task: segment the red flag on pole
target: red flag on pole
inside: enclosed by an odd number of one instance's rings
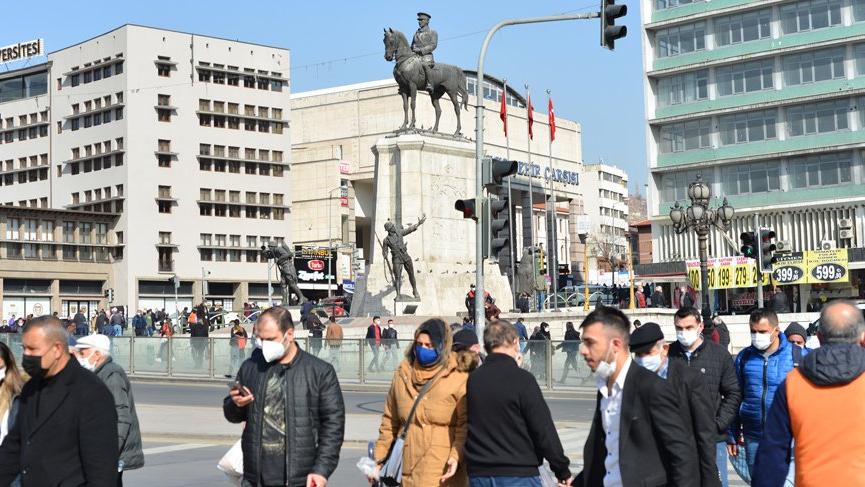
[[[548,106],[548,112],[550,135],[550,140],[551,142],[555,140],[555,136],[556,126],[554,110],[553,103],[550,97],[549,99]]]
[[[507,120],[506,97],[506,93],[502,93],[501,97],[500,114],[500,119],[502,120],[503,124],[504,133],[507,138],[508,133],[507,130]]]
[[[531,102],[530,93],[527,98],[527,106],[528,128],[529,138],[533,141],[533,107]]]

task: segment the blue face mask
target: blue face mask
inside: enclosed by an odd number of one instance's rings
[[[415,356],[421,366],[428,366],[436,362],[438,358],[439,354],[438,350],[434,349],[430,349],[420,346],[415,346]]]

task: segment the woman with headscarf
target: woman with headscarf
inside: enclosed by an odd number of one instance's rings
[[[543,321],[534,331],[530,338],[531,356],[531,372],[540,379],[546,379],[546,369],[547,347],[550,342],[551,338],[549,330],[549,324]]]
[[[468,373],[459,369],[456,356],[452,351],[452,337],[450,329],[441,319],[430,319],[421,324],[414,334],[414,344],[408,348],[405,358],[396,371],[387,397],[378,440],[375,445],[374,458],[378,466],[373,476],[377,476],[395,441],[404,429],[416,397],[424,386],[432,380],[425,395],[416,408],[415,414],[407,430],[402,455],[402,487],[426,487],[436,485],[448,487],[462,487],[468,484],[465,468],[462,463],[463,447],[467,432],[465,395]]]

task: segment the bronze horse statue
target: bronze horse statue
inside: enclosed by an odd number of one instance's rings
[[[404,113],[404,122],[399,130],[415,129],[415,118],[416,96],[419,87],[425,87],[427,83],[420,57],[412,51],[406,37],[402,32],[388,28],[384,30],[385,60],[390,61],[395,60],[396,64],[393,71],[393,75],[399,86],[399,93],[402,97]],[[441,114],[439,99],[446,93],[453,104],[457,120],[457,127],[454,135],[459,135],[461,131],[460,114],[460,102],[458,96],[462,97],[462,107],[468,109],[468,93],[466,88],[467,84],[465,74],[459,67],[441,63],[436,63],[430,71],[432,79],[430,84],[434,87],[429,95],[436,113],[435,124],[432,131],[437,133]],[[409,124],[409,98],[411,102],[411,120]]]

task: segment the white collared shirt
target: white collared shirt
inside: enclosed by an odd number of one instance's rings
[[[628,357],[617,377],[610,392],[606,384],[598,385],[602,397],[600,403],[602,423],[605,434],[605,445],[607,453],[604,463],[606,473],[604,479],[604,487],[622,487],[622,478],[619,464],[620,438],[620,429],[623,388],[628,371],[631,365],[632,359]]]

